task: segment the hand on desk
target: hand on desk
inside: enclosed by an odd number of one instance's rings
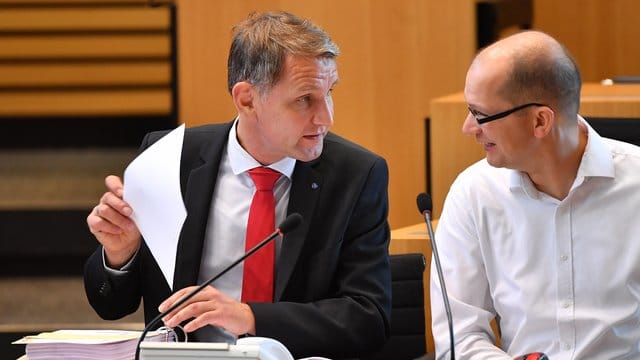
[[[185,332],[192,332],[206,325],[212,325],[221,327],[236,335],[249,334],[255,335],[255,319],[252,310],[247,304],[236,301],[212,286],[207,286],[200,292],[194,296],[177,309],[162,319],[167,327],[174,327],[186,320],[192,319],[184,327]],[[160,304],[158,309],[161,313],[166,310],[184,296],[195,290],[198,286],[193,286],[179,290]]]

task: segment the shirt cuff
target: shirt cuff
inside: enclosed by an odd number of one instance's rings
[[[104,247],[102,247],[102,258],[104,269],[109,273],[116,276],[126,274],[130,268],[133,262],[137,255],[137,250],[136,252],[131,258],[128,262],[119,269],[115,269],[110,267],[106,264],[106,259]]]

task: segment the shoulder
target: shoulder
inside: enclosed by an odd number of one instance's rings
[[[383,185],[388,183],[388,167],[386,161],[382,157],[363,147],[342,137],[332,133],[328,133],[324,140],[323,149],[321,155],[316,159],[309,162],[298,162],[297,169],[300,170],[307,168],[312,169],[316,174],[321,176],[327,184],[335,183],[336,185],[343,186],[349,185],[360,186],[368,182],[374,182]]]
[[[490,165],[485,158],[476,162],[465,169],[457,175],[449,190],[449,194],[464,197],[468,202],[470,198],[481,198],[485,196],[493,197],[500,193],[508,192],[513,180],[513,176],[519,177],[516,171],[504,168],[497,168]]]
[[[227,135],[233,122],[229,122],[225,123],[201,125],[199,126],[185,128],[183,146],[188,147],[199,147],[210,143],[212,139],[216,139]],[[169,130],[164,130],[152,131],[146,135],[142,143],[142,147],[145,148],[154,143],[175,129],[171,129]]]
[[[462,185],[467,186],[471,186],[475,182],[488,182],[496,177],[501,171],[501,169],[493,167],[487,161],[485,157],[469,166],[459,173],[455,179],[454,184]]]
[[[320,158],[322,162],[326,162],[341,166],[370,167],[376,163],[382,163],[386,168],[386,161],[380,156],[362,146],[333,133],[328,133],[324,141],[324,146],[322,154]]]
[[[627,156],[631,158],[636,160],[640,160],[640,147],[636,145],[618,140],[607,138],[602,137],[603,142],[611,149],[613,156]]]
[[[230,122],[215,124],[209,124],[185,128],[185,137],[188,137],[196,139],[201,138],[208,139],[212,136],[221,135],[227,135],[234,121]]]

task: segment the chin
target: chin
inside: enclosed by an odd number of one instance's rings
[[[497,168],[501,168],[505,167],[505,164],[503,162],[495,160],[496,159],[490,159],[492,158],[488,157],[486,159],[489,164],[490,165]]]
[[[307,162],[312,161],[316,159],[321,155],[322,151],[322,147],[318,148],[316,148],[305,151],[298,153],[298,156],[293,157],[300,161]]]

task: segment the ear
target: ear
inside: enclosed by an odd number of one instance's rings
[[[534,135],[538,138],[542,138],[548,135],[552,130],[556,121],[555,112],[550,107],[546,106],[541,106],[536,109],[535,115],[534,130]]]
[[[233,101],[236,108],[239,114],[247,114],[254,111],[255,107],[256,94],[253,87],[250,83],[246,82],[237,82],[233,87],[231,92]]]

